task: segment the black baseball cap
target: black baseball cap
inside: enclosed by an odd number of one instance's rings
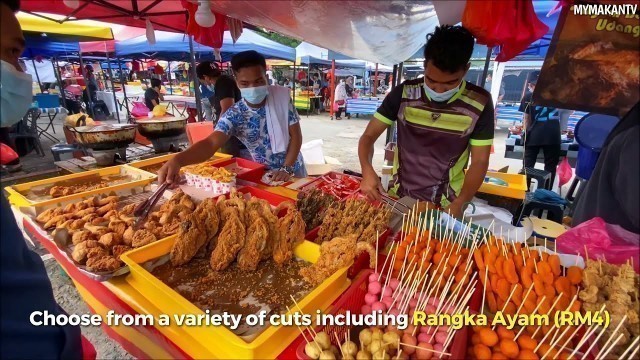
[[[528,76],[528,82],[534,84],[536,84],[538,80],[540,73],[540,71],[532,71]]]

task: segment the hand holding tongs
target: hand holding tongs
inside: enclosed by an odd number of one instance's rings
[[[171,184],[166,182],[161,185],[158,188],[148,199],[140,203],[134,210],[133,214],[137,219],[134,225],[134,229],[138,229],[139,225],[140,225],[145,221],[148,216],[150,211],[154,208],[155,205],[163,195],[165,191]]]
[[[396,209],[401,213],[406,213],[412,210],[413,209],[409,206],[401,202],[390,197],[386,194],[384,193],[380,193],[382,201],[393,208],[391,210]],[[398,205],[403,208],[404,209],[398,209]]]

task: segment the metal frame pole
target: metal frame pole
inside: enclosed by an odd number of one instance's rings
[[[307,88],[309,88],[310,76],[311,64],[309,64],[307,70]],[[311,106],[311,95],[308,100],[307,109],[307,116],[308,118],[309,114]]]
[[[190,60],[191,66],[191,72],[194,80],[194,90],[196,101],[196,107],[198,119],[199,123],[200,122],[204,121],[202,114],[201,94],[199,88],[199,81],[196,74],[196,66],[194,53],[193,40],[193,36],[189,35]]]
[[[484,88],[484,87],[486,83],[486,79],[488,72],[489,65],[491,60],[492,48],[493,47],[487,47],[487,51],[485,61],[484,68],[482,73],[482,77],[480,80],[480,87]]]
[[[42,86],[39,76],[35,63],[34,59],[32,57],[32,62],[34,69],[35,74],[36,76],[40,91],[41,93],[43,90]]]
[[[292,87],[292,99],[294,107],[294,109],[296,108],[295,104],[296,90],[296,62],[294,62],[293,67],[293,73],[292,82],[293,80]]]
[[[120,72],[120,77],[122,88],[125,105],[125,108],[127,112],[127,122],[129,122],[129,119],[131,115],[130,113],[127,95],[126,92],[126,82],[123,76],[124,75],[122,67],[122,60],[119,58],[117,58],[119,68]],[[114,90],[114,96],[115,94],[115,88]]]
[[[107,63],[108,69],[108,73],[110,78],[111,84],[112,93],[116,115],[116,117],[119,124],[120,122],[120,115],[119,115],[117,99],[115,93],[115,88],[113,79],[113,75],[110,62],[109,52],[106,52]]]
[[[57,59],[54,56],[52,63],[52,65],[54,69],[54,74],[59,84],[60,90],[60,94],[62,98],[63,105],[68,111],[68,108],[64,92],[62,79],[59,70]]]
[[[373,96],[377,96],[378,80],[378,63],[376,63],[375,70],[374,86],[374,90],[373,88],[372,91]]]

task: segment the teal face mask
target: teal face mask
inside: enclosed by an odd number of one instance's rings
[[[32,76],[18,70],[11,64],[1,60],[0,92],[1,102],[0,123],[0,127],[8,127],[20,121],[28,110],[32,102],[33,97],[32,90]]]
[[[461,84],[449,90],[442,93],[439,93],[430,88],[425,82],[424,84],[425,92],[432,101],[440,102],[444,102],[449,100],[450,99],[459,91]]]
[[[261,103],[266,97],[268,93],[268,86],[264,85],[264,86],[253,87],[247,88],[242,88],[240,89],[242,97],[249,103],[256,105]]]

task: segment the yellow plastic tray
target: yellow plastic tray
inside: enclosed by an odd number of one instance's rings
[[[89,195],[102,194],[127,188],[146,185],[154,181],[157,177],[156,175],[127,165],[120,165],[79,173],[51,178],[4,187],[8,194],[8,199],[11,204],[18,207],[40,207],[59,203],[63,203],[69,200],[77,199],[85,197]],[[37,186],[47,185],[62,181],[78,179],[95,175],[104,176],[119,174],[131,174],[138,179],[106,187],[74,194],[66,196],[37,201],[30,200],[21,193]]]
[[[224,326],[216,327],[188,327],[184,326],[181,330],[189,335],[201,346],[219,359],[250,359],[254,358],[269,359],[274,359],[300,334],[295,326],[287,327],[278,327],[270,326],[261,333],[251,342],[246,342]],[[124,254],[120,258],[130,267],[130,273],[125,280],[141,294],[146,298],[152,300],[154,304],[161,312],[170,316],[174,314],[205,314],[202,310],[190,302],[154,276],[140,265],[169,253],[176,237],[172,236]],[[348,266],[338,271],[313,290],[298,303],[305,313],[314,315],[317,310],[326,310],[341,293],[349,286],[350,282],[347,278]],[[304,240],[294,251],[295,256],[306,261],[316,262],[320,254],[319,245]],[[295,311],[294,304],[287,304]]]
[[[134,161],[128,164],[129,166],[144,170],[147,167],[168,161],[177,154],[173,153],[142,160]],[[233,157],[232,155],[216,152],[212,158],[214,160],[218,161],[222,161]]]
[[[508,183],[508,186],[502,186],[483,182],[479,190],[479,192],[517,199],[524,199],[527,188],[526,175],[495,172],[487,172],[486,176],[501,179]]]

